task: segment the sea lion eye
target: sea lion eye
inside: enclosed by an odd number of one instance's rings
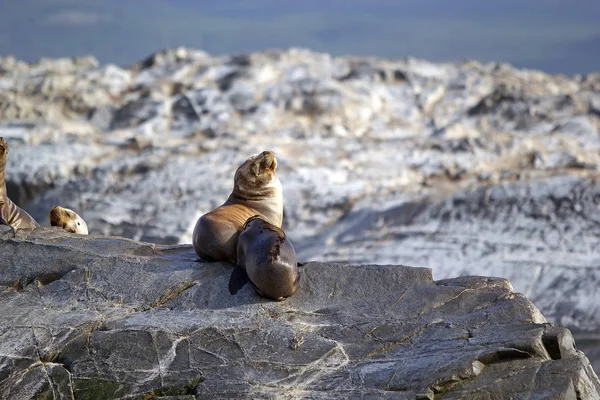
[[[77,225],[80,226],[80,222],[77,222]]]

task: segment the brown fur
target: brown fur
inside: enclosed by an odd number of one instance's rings
[[[219,207],[205,214],[197,221],[193,234],[193,243],[195,251],[200,258],[207,260],[214,260],[227,261],[235,264],[237,260],[237,239],[246,221],[254,215],[259,215],[279,227],[282,223],[283,213],[283,199],[281,185],[275,171],[277,164],[274,154],[268,150],[247,159],[236,171],[234,178],[234,186],[232,192],[226,202]]]
[[[49,217],[51,226],[56,226],[61,228],[69,232],[87,235],[88,231],[87,225],[83,219],[76,213],[68,208],[64,208],[60,206],[55,206],[50,210]]]
[[[40,226],[26,211],[25,211],[19,207],[8,198],[5,179],[5,172],[8,150],[8,144],[4,138],[0,137],[0,218],[16,229],[32,229]]]

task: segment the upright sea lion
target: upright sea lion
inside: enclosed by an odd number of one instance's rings
[[[12,202],[8,197],[5,179],[5,172],[8,150],[8,145],[6,141],[3,137],[0,137],[0,220],[4,220],[7,224],[12,226],[15,229],[32,229],[40,226],[26,211],[25,211]]]
[[[281,227],[283,216],[283,195],[281,183],[275,172],[277,165],[276,155],[269,151],[264,151],[259,154],[251,156],[236,170],[234,178],[234,186],[232,192],[224,204],[200,217],[195,226],[193,234],[193,244],[196,254],[201,258],[208,261],[214,260],[225,261],[235,264],[237,257],[237,239],[246,220],[254,215],[260,215],[277,227]]]
[[[57,226],[69,232],[87,235],[88,231],[87,225],[85,222],[78,214],[71,210],[57,205],[52,208],[49,215],[51,226]]]
[[[230,294],[234,294],[246,283],[246,279],[250,280],[255,290],[260,296],[279,301],[295,293],[299,285],[300,274],[298,268],[295,249],[282,230],[257,215],[247,220],[241,233],[238,238],[237,253],[237,265],[230,278],[229,287]]]

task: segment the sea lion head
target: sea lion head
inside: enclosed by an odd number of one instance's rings
[[[69,232],[87,235],[88,231],[87,225],[83,219],[76,213],[68,208],[64,208],[60,206],[54,206],[50,212],[49,216],[51,225],[60,227],[65,230]]]
[[[274,154],[270,151],[263,151],[262,153],[256,154],[249,157],[236,171],[234,178],[234,193],[245,197],[253,195],[268,195],[270,191],[277,192],[281,192],[281,184],[276,174],[277,160]]]
[[[242,231],[250,230],[255,229],[260,229],[261,231],[268,230],[276,233],[280,240],[285,240],[286,236],[285,232],[280,228],[274,225],[269,222],[263,217],[259,215],[254,215],[246,220],[242,228]]]
[[[3,137],[0,137],[0,156],[2,156],[8,153],[8,145],[6,141]]]
[[[243,231],[251,225],[254,226],[264,226],[266,223],[263,218],[259,215],[253,215],[246,220],[242,228]]]

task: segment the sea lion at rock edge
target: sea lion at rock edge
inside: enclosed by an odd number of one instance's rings
[[[4,220],[9,225],[16,229],[32,229],[40,226],[26,211],[25,211],[19,207],[8,198],[5,177],[5,170],[7,161],[8,147],[6,140],[2,137],[0,137],[0,220]]]
[[[283,230],[265,220],[260,216],[253,216],[245,223],[242,231],[238,238],[237,253],[237,265],[230,277],[229,286],[230,293],[234,294],[249,280],[257,293],[261,296],[279,301],[294,294],[299,286],[300,277],[295,250],[292,244],[286,236]]]
[[[61,207],[57,205],[52,208],[49,214],[49,217],[51,226],[56,226],[61,228],[69,232],[74,233],[86,235],[88,234],[88,228],[86,223],[77,213],[70,209]]]
[[[277,227],[281,227],[283,218],[283,192],[281,183],[276,174],[277,161],[275,155],[270,151],[263,152],[249,157],[235,172],[233,190],[225,203],[200,217],[195,226],[193,233],[193,244],[196,254],[202,259],[209,261],[225,261],[235,264],[237,259],[237,239],[246,220],[255,215],[260,215]]]

